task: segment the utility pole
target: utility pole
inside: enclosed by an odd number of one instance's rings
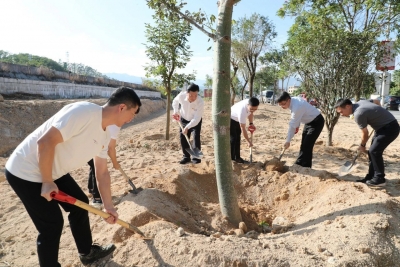
[[[385,86],[386,79],[388,74],[387,67],[385,67],[382,74],[382,83],[381,94],[381,98],[380,103],[382,107],[384,105],[385,91]],[[386,41],[389,41],[390,35],[390,22],[389,20],[387,24],[386,35]],[[388,16],[390,19],[391,9],[391,4],[389,4],[389,11],[388,9],[389,16]],[[386,55],[386,48],[384,51],[384,58]],[[389,81],[389,88],[390,86],[390,79]],[[389,55],[390,58],[393,55]]]

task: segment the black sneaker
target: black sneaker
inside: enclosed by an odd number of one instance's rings
[[[92,203],[90,205],[98,209],[102,209],[102,207],[103,203],[101,198],[93,198]]]
[[[193,158],[192,161],[193,164],[196,164],[201,163],[201,159],[195,158]]]
[[[82,256],[81,254],[79,257],[83,265],[85,265],[85,266],[95,262],[96,261],[105,257],[112,253],[116,248],[114,244],[110,244],[102,246],[100,246],[97,244],[93,244],[91,248],[91,250],[89,254]]]
[[[356,182],[366,183],[368,181],[372,179],[373,178],[367,177],[366,177],[363,179],[356,180]]]
[[[242,164],[249,164],[249,161],[247,161],[241,158],[233,160],[237,163]]]
[[[191,162],[190,158],[184,158],[178,163],[183,164],[185,164]]]
[[[384,186],[387,184],[385,183],[386,181],[384,178],[380,179],[373,178],[373,179],[367,181],[366,184],[370,186]]]

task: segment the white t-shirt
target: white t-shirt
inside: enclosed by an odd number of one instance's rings
[[[35,182],[42,182],[42,178],[38,164],[37,141],[49,128],[54,127],[59,130],[63,138],[63,142],[58,144],[55,148],[55,154],[52,169],[52,177],[54,181],[71,171],[86,164],[91,159],[96,156],[103,158],[107,158],[107,151],[110,138],[110,132],[102,130],[102,107],[92,103],[86,102],[77,102],[66,106],[45,122],[23,140],[23,141],[14,151],[7,162],[5,167],[14,175],[25,180]]]
[[[189,129],[198,125],[198,124],[202,118],[204,110],[204,103],[203,99],[199,96],[197,96],[196,100],[192,102],[189,102],[188,97],[188,93],[185,91],[183,91],[177,95],[174,99],[172,103],[172,106],[175,114],[179,112],[181,117],[189,122],[186,126],[185,128]],[[179,104],[181,105],[180,110],[179,108]]]
[[[120,127],[119,127],[115,125],[111,125],[107,126],[106,130],[109,131],[110,135],[110,138],[116,140],[118,136],[120,131]]]
[[[246,124],[247,119],[248,117],[251,113],[248,108],[249,100],[250,99],[245,99],[239,102],[238,102],[231,107],[231,119],[232,119],[240,123],[241,124]]]

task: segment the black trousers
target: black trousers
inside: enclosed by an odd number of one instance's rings
[[[187,133],[188,138],[190,141],[191,133],[193,133],[194,143],[194,147],[199,148],[197,149],[201,150],[201,143],[200,134],[201,132],[202,118],[199,123],[194,127],[190,128]],[[182,129],[180,129],[180,141],[182,149],[183,154],[183,158],[191,159],[190,158],[190,154],[185,150],[190,147],[185,137],[182,132]],[[190,121],[185,120],[181,116],[181,122],[184,129],[186,126]]]
[[[399,133],[399,123],[395,120],[381,128],[376,131],[372,140],[372,142],[368,152],[369,162],[369,170],[366,178],[382,180],[385,177],[383,155],[384,151],[390,143],[391,143],[398,137]]]
[[[59,202],[54,200],[48,201],[40,195],[41,191],[42,183],[37,183],[24,180],[12,175],[6,168],[5,172],[8,182],[23,203],[38,232],[37,243],[37,251],[39,259],[39,265],[42,267],[50,267],[61,266],[58,262],[58,254],[61,234],[64,222],[60,206],[67,212],[69,212],[68,218],[72,234],[74,238],[79,253],[86,254],[90,253],[92,243],[92,239],[88,211],[73,205],[67,203]],[[86,203],[90,201],[75,181],[68,173],[55,181],[56,184],[60,190]]]
[[[314,120],[307,124],[305,124],[302,134],[302,139],[299,154],[297,159],[295,163],[303,167],[312,167],[313,149],[316,141],[323,129],[325,120],[320,113]]]
[[[98,187],[97,188],[97,183],[95,173],[95,171],[94,162],[92,158],[88,163],[88,164],[90,167],[89,175],[88,180],[88,188],[89,192],[93,195],[93,198],[101,198]]]
[[[241,132],[242,133],[240,125],[240,123],[232,119],[231,118],[230,125],[230,134],[231,154],[231,159],[233,160],[237,160],[241,159],[240,154]]]

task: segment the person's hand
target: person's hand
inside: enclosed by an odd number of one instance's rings
[[[107,223],[111,224],[115,224],[117,221],[119,216],[115,208],[116,207],[112,207],[108,208],[104,207],[105,212],[106,212],[112,216],[107,217],[109,218],[104,219]]]
[[[120,164],[118,162],[115,164],[113,164],[113,168],[117,170],[121,169],[120,168]]]
[[[297,134],[299,130],[299,128],[298,126],[295,130],[295,134]]]
[[[172,118],[178,121],[180,120],[180,115],[178,113],[174,113],[172,116]]]
[[[253,125],[249,125],[248,130],[249,131],[252,133],[256,130],[256,127],[252,124]]]
[[[251,141],[248,141],[248,143],[249,147],[253,147],[253,145]]]
[[[365,146],[361,146],[360,144],[359,149],[359,151],[362,152],[366,153],[367,151]]]
[[[46,200],[51,201],[52,199],[53,198],[49,195],[53,192],[59,193],[57,192],[59,191],[57,186],[53,181],[51,182],[44,182],[42,183],[41,194],[42,197],[46,198]]]
[[[290,142],[286,142],[284,145],[285,150],[286,149],[290,147]]]
[[[183,134],[187,135],[188,131],[187,127],[186,129],[185,127],[182,132],[183,132]]]

